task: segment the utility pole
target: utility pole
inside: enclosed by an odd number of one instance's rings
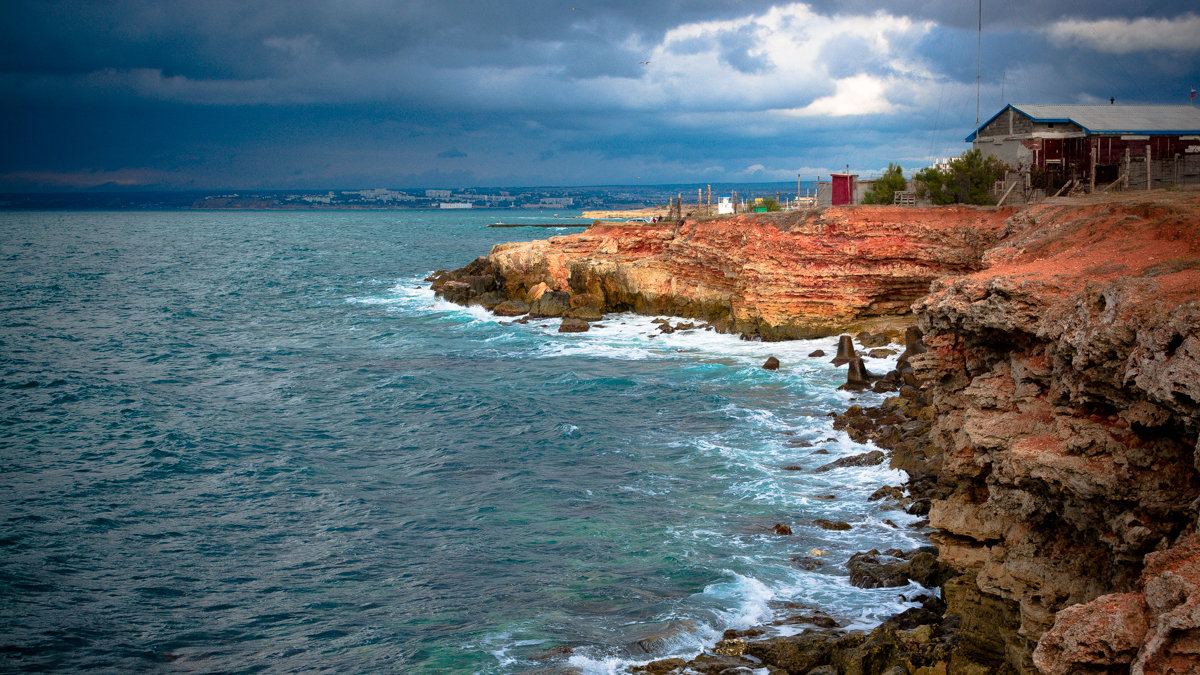
[[[979,0],[978,27],[977,50],[977,109],[975,125],[978,130],[980,116],[980,103],[981,81],[981,46],[982,24],[982,0]]]

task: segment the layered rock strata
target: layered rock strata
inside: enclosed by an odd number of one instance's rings
[[[907,209],[865,207],[644,225],[596,223],[583,233],[545,240],[497,245],[488,256],[459,271],[434,277],[435,289],[452,301],[494,306],[502,302],[530,302],[530,294],[547,291],[564,294],[571,314],[628,311],[706,319],[719,330],[771,340],[823,336],[908,316],[912,302],[926,293],[932,279],[979,270],[982,253],[997,240],[1011,211],[961,208]]]
[[[1003,242],[984,256],[987,269],[964,277],[935,282],[932,293],[914,306],[929,352],[911,359],[917,375],[927,383],[933,418],[930,441],[940,456],[939,497],[933,500],[929,517],[941,558],[974,581],[955,596],[947,590],[948,612],[970,617],[982,602],[1000,602],[1012,609],[1016,627],[980,625],[980,639],[1001,647],[1007,662],[1017,671],[1065,673],[1140,672],[1200,672],[1200,560],[1195,538],[1200,472],[1200,197],[1194,192],[1053,203],[1031,208],[1011,219]]]
[[[796,637],[755,640],[731,634],[710,655],[647,665],[645,672],[722,672],[737,667],[791,673],[1200,673],[1200,265],[1200,191],[1180,191],[1052,201],[1019,211],[859,209],[769,219],[758,217],[653,227],[596,225],[578,236],[496,247],[488,257],[434,281],[446,297],[463,302],[517,302],[566,314],[626,310],[704,318],[726,330],[772,339],[832,334],[872,320],[902,316],[910,300],[926,346],[909,345],[905,355],[913,368],[890,379],[901,394],[877,409],[853,409],[836,423],[854,437],[890,450],[892,465],[910,473],[909,512],[928,514],[940,565],[942,608],[887,623],[866,635],[815,628]]]

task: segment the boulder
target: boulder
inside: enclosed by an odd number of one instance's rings
[[[530,313],[534,318],[561,317],[570,312],[570,295],[564,292],[554,291],[545,291],[530,303]]]
[[[870,588],[899,587],[908,585],[909,579],[908,574],[907,561],[884,555],[874,551],[855,553],[846,564],[847,568],[850,572],[850,584],[860,588]]]
[[[837,468],[852,467],[874,466],[882,463],[887,458],[884,452],[877,450],[873,450],[868,452],[836,460],[818,468],[814,471],[819,473],[829,471]]]
[[[778,359],[774,356],[770,356],[762,366],[763,369],[774,371],[779,369],[780,363]]]
[[[563,333],[574,333],[585,332],[590,329],[590,325],[586,320],[570,317],[563,318],[559,327],[558,332]]]
[[[528,313],[530,308],[529,303],[519,300],[510,300],[499,303],[491,311],[498,316],[520,316]]]
[[[890,339],[884,333],[873,334],[865,331],[860,333],[856,336],[860,345],[866,348],[882,347],[890,343]]]
[[[826,530],[839,531],[844,531],[852,529],[852,526],[848,523],[844,521],[835,521],[827,519],[813,519],[812,524]]]

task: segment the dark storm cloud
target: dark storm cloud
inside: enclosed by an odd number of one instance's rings
[[[356,187],[457,180],[499,185],[527,182],[620,182],[639,175],[674,180],[788,173],[854,164],[869,169],[900,158],[908,165],[960,149],[975,117],[976,3],[949,0],[918,3],[847,0],[811,5],[764,2],[619,0],[607,3],[332,0],[171,2],[140,0],[97,2],[8,0],[0,11],[0,185],[96,185],[106,181],[178,186]],[[1190,3],[1016,1],[1005,5],[985,0],[981,108],[999,108],[1005,101],[1170,100],[1179,87],[1200,84]]]

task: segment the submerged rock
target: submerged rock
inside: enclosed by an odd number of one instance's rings
[[[837,521],[819,518],[812,521],[812,524],[825,530],[840,531],[844,531],[852,529],[852,526],[848,523],[844,521]]]

